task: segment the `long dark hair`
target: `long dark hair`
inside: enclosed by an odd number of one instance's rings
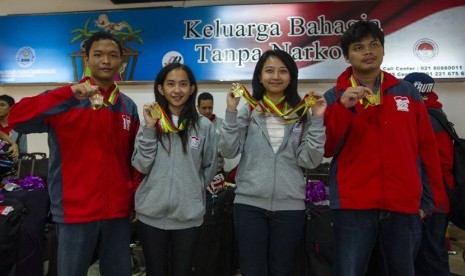
[[[163,85],[169,72],[178,69],[180,69],[187,73],[190,88],[193,84],[195,86],[194,91],[189,97],[179,116],[179,123],[183,122],[185,126],[184,130],[179,131],[178,134],[180,137],[182,142],[183,152],[186,154],[187,150],[188,135],[191,125],[194,129],[199,117],[195,105],[195,101],[198,90],[197,83],[194,75],[191,69],[187,66],[183,64],[179,63],[169,63],[168,65],[164,66],[158,74],[155,80],[154,85],[154,91],[155,99],[159,105],[163,108],[169,117],[171,118],[172,114],[169,108],[169,103],[166,99],[161,93],[158,89],[158,85]],[[163,133],[157,131],[157,138],[162,144],[165,149],[167,149],[163,143],[162,138]]]
[[[260,77],[265,63],[270,56],[274,56],[280,59],[284,64],[288,70],[290,74],[290,83],[286,88],[284,92],[285,100],[293,109],[302,99],[298,93],[298,69],[297,65],[292,57],[286,52],[277,48],[272,50],[268,50],[263,53],[259,59],[255,67],[252,80],[253,96],[256,100],[262,100],[265,93],[265,89],[263,85],[260,80]],[[304,116],[300,119],[305,122],[307,116]],[[303,114],[299,114],[300,117]]]

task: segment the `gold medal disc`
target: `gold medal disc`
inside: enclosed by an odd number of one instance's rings
[[[96,93],[89,97],[89,98],[91,102],[91,106],[93,110],[97,110],[101,108],[103,105],[104,98],[102,94],[100,93]]]
[[[242,84],[237,84],[235,88],[232,92],[235,98],[241,98],[244,93],[245,88],[244,87]]]
[[[154,105],[151,111],[150,110],[151,117],[155,120],[157,120],[161,118],[161,112],[159,108],[158,104],[154,104]]]
[[[305,103],[308,107],[312,107],[316,105],[317,100],[316,97],[311,94],[307,94],[307,96],[305,98]]]

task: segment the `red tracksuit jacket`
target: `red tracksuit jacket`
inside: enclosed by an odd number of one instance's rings
[[[380,209],[410,214],[418,213],[423,193],[422,208],[428,211],[439,208],[439,202],[432,199],[440,198],[445,191],[442,185],[440,164],[434,135],[426,108],[417,90],[409,83],[399,80],[384,71],[382,106],[368,106],[365,110],[359,102],[354,108],[348,109],[340,103],[340,96],[351,84],[349,78],[352,73],[351,67],[338,77],[336,86],[325,93],[328,106],[324,117],[327,137],[324,156],[333,158],[330,170],[330,200],[332,209]],[[426,168],[427,178],[421,182],[421,163]]]
[[[48,133],[48,142],[50,149],[49,173],[47,181],[51,202],[51,210],[54,221],[68,223],[81,223],[99,220],[125,217],[129,216],[132,207],[134,186],[136,177],[130,162],[134,146],[134,141],[139,125],[137,105],[128,97],[120,92],[114,105],[97,110],[92,110],[88,99],[81,101],[75,99],[69,85],[51,91],[47,91],[37,96],[25,98],[13,106],[8,119],[11,126],[20,133]]]

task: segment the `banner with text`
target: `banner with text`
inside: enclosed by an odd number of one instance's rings
[[[291,54],[300,68],[299,75],[300,80],[333,80],[349,65],[345,61],[339,43],[340,36],[350,25],[359,20],[373,21],[381,27],[385,34],[385,54],[382,68],[400,78],[413,71],[425,72],[436,78],[465,78],[465,52],[461,48],[465,39],[465,0],[397,0],[395,5],[389,0],[372,1],[317,2],[307,3],[221,6],[178,8],[159,8],[36,15],[0,16],[0,25],[4,31],[0,43],[0,83],[26,83],[71,82],[81,79],[84,68],[84,57],[83,44],[89,36],[98,31],[111,32],[121,38],[124,44],[123,65],[120,76],[122,81],[151,81],[164,64],[177,61],[190,65],[199,81],[238,81],[251,79],[256,61],[266,49],[279,48]]]

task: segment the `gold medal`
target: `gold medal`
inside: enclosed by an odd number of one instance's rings
[[[241,98],[244,93],[245,89],[243,85],[241,84],[237,84],[235,88],[232,92],[235,98]]]
[[[317,101],[317,100],[315,96],[311,94],[307,94],[307,96],[305,98],[305,102],[306,106],[311,107],[315,106]]]
[[[91,106],[93,110],[97,110],[101,108],[103,106],[104,98],[102,94],[100,93],[96,93],[89,97],[89,98],[91,102]]]
[[[151,116],[154,120],[157,120],[161,118],[161,113],[158,103],[155,103],[153,106],[153,107],[150,112]]]
[[[372,105],[376,104],[377,100],[375,95],[373,94],[369,94],[364,98],[366,98],[368,102]]]

